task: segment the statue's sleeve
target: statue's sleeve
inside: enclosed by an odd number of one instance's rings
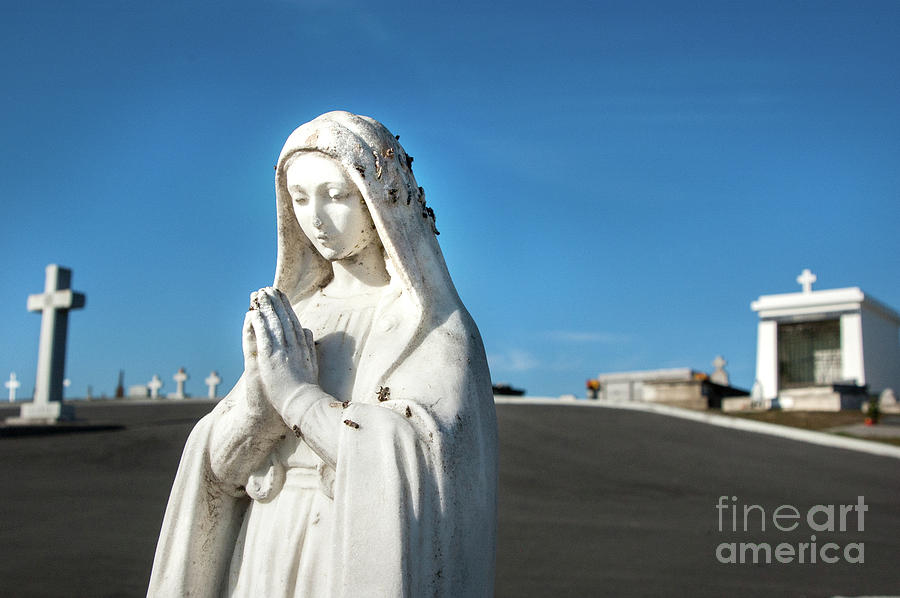
[[[333,563],[339,563],[334,572],[335,597],[377,596],[461,598],[485,598],[493,595],[494,559],[496,524],[496,423],[487,369],[480,346],[468,340],[461,326],[442,329],[430,336],[390,380],[390,399],[376,404],[351,403],[341,410],[341,417],[355,425],[340,424],[335,435],[336,451],[334,494]]]
[[[212,430],[217,413],[213,412],[199,421],[187,440],[166,509],[155,555],[147,596],[151,598],[192,597],[215,597],[220,595],[222,585],[227,579],[227,571],[248,499],[235,497],[226,492],[212,474],[208,457],[208,449]]]
[[[245,401],[246,389],[243,376],[231,391],[217,406],[214,412],[215,416],[212,420],[208,446],[211,471],[229,492],[241,496],[249,475],[262,465],[275,445],[287,432],[284,423],[273,409],[261,412],[251,410]]]

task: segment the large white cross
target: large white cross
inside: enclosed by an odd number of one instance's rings
[[[15,372],[11,372],[9,381],[5,382],[5,387],[9,389],[9,402],[15,402],[16,389],[17,389],[22,385],[17,379]]]
[[[163,385],[163,383],[157,374],[154,374],[152,379],[147,385],[150,390],[151,395],[150,396],[155,399],[159,396],[158,394],[160,389]]]
[[[71,270],[54,264],[46,266],[45,288],[43,293],[28,296],[27,310],[42,313],[37,372],[33,403],[26,409],[23,405],[22,418],[56,420],[60,418],[63,395],[63,387],[68,318],[68,310],[83,308],[86,302],[85,294],[74,292],[70,287],[72,274]]]
[[[222,382],[216,371],[212,371],[209,376],[205,379],[205,383],[208,387],[208,398],[213,399],[217,397],[216,392],[218,384]]]
[[[173,377],[176,383],[176,390],[172,398],[182,399],[185,398],[184,389],[184,383],[189,378],[182,366],[178,371]]]
[[[801,274],[796,278],[797,283],[801,285],[803,294],[808,294],[812,292],[812,284],[816,282],[817,278],[815,274],[813,274],[808,268],[803,270]]]

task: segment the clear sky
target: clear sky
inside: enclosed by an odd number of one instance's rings
[[[44,265],[56,262],[74,269],[74,287],[88,294],[87,308],[71,314],[67,374],[73,384],[68,395],[113,393],[120,368],[128,385],[144,383],[158,372],[171,392],[179,365],[189,371],[188,393],[205,395],[202,379],[214,368],[230,386],[241,373],[240,328],[250,292],[273,281],[275,252],[273,163],[292,128],[334,108],[374,116],[400,136],[435,212],[444,254],[461,296],[481,329],[495,381],[507,381],[536,395],[583,394],[585,379],[605,371],[688,366],[707,372],[716,353],[727,357],[733,383],[750,388],[754,375],[756,320],[748,304],[761,294],[799,291],[794,279],[805,266],[818,274],[817,289],[855,286],[900,309],[900,1],[487,2],[428,3],[331,1],[4,1],[0,26],[0,200],[4,209],[0,234],[0,378],[16,370],[28,397],[33,386],[40,317],[25,310],[26,296],[42,289]]]

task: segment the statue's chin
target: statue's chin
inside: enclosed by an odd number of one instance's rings
[[[337,261],[346,257],[343,253],[345,253],[337,249],[323,246],[319,244],[315,244],[315,248],[322,257],[330,262]]]

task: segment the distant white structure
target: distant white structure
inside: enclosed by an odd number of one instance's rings
[[[205,383],[208,387],[208,398],[214,399],[217,395],[217,386],[221,383],[221,379],[218,375],[216,371],[212,371],[209,376],[205,379]]]
[[[148,383],[147,386],[150,392],[150,397],[154,399],[159,398],[159,391],[163,385],[163,383],[158,375],[159,374],[154,374],[152,378]]]
[[[147,385],[134,385],[129,387],[127,396],[130,398],[147,398],[151,395]]]
[[[687,368],[675,368],[598,374],[597,379],[601,384],[598,399],[616,402],[629,401],[641,401],[665,404],[700,410],[719,408],[724,398],[734,396],[746,396],[747,392],[730,386],[724,367],[727,363],[720,355],[712,364],[718,369],[712,376]]]
[[[730,386],[730,381],[729,376],[724,368],[727,364],[727,362],[721,355],[717,355],[712,364],[716,370],[710,375],[710,381],[723,386]]]
[[[830,410],[855,407],[848,400],[848,392],[853,391],[853,402],[863,399],[865,394],[861,388],[848,391],[848,387],[867,387],[867,393],[876,394],[889,387],[900,387],[900,314],[862,292],[858,287],[813,291],[812,284],[818,279],[808,268],[797,279],[801,292],[761,296],[750,305],[759,315],[756,378],[762,386],[762,395],[767,399],[780,398],[782,408]]]
[[[176,383],[176,391],[168,398],[185,399],[184,386],[185,381],[189,379],[184,367],[181,367],[173,377]]]
[[[11,403],[15,402],[16,398],[16,390],[22,385],[17,379],[15,372],[11,372],[10,379],[6,382],[4,384],[7,389],[9,389],[9,402]]]
[[[601,385],[598,399],[618,402],[627,401],[637,401],[654,400],[655,392],[647,388],[645,393],[645,386],[650,387],[653,382],[662,381],[691,381],[695,379],[696,372],[690,368],[667,368],[669,369],[647,370],[599,374],[597,378]]]

